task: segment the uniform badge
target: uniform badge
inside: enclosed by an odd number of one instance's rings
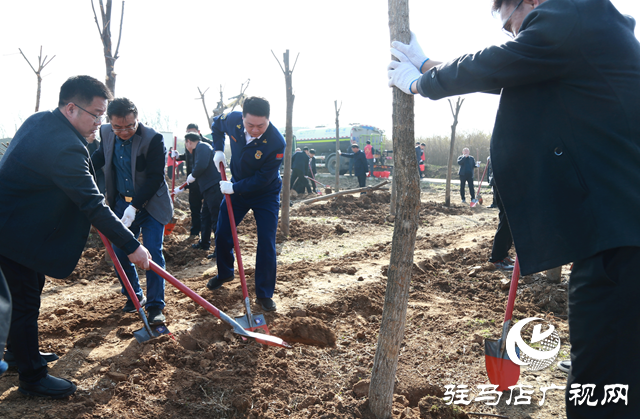
[[[237,129],[241,129],[241,125],[239,123],[237,126]]]
[[[265,140],[264,138],[263,143],[266,144],[267,142],[266,138]]]
[[[255,155],[256,160],[257,159],[260,159],[262,156],[262,152],[259,150],[258,150]]]

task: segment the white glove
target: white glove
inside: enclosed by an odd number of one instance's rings
[[[421,72],[422,67],[426,61],[430,60],[423,52],[418,42],[415,34],[411,32],[410,44],[407,45],[398,41],[394,41],[391,43],[392,49],[392,54],[399,59],[401,58],[393,51],[399,52],[406,56],[413,65]]]
[[[223,151],[216,151],[213,160],[216,168],[220,173],[220,163],[222,162],[226,170],[227,164],[226,159]]]
[[[340,154],[342,154],[341,150],[338,150],[338,154],[342,155]]]
[[[220,181],[220,189],[222,193],[226,195],[230,195],[234,193],[233,187],[233,183],[229,181]]]
[[[172,158],[177,159],[179,156],[179,152],[176,150],[172,150]]]
[[[388,83],[389,87],[395,86],[407,94],[414,94],[411,90],[411,86],[413,82],[420,78],[422,74],[408,60],[407,56],[397,57],[402,61],[391,61],[388,67],[388,75],[389,81]]]
[[[173,194],[176,195],[180,193],[184,192],[184,189],[178,187],[174,189]]]
[[[194,182],[195,182],[196,178],[191,174],[189,174],[187,178],[187,183],[190,184]]]
[[[131,205],[129,205],[125,210],[123,216],[121,220],[124,225],[128,228],[131,226],[136,216],[137,210]]]

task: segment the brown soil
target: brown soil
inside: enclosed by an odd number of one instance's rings
[[[136,315],[120,312],[125,300],[110,265],[105,260],[100,240],[93,234],[75,272],[65,280],[48,279],[43,295],[40,323],[41,350],[58,352],[60,360],[50,366],[53,375],[69,378],[79,386],[76,394],[64,400],[54,401],[23,397],[17,390],[17,372],[10,369],[0,380],[0,418],[285,418],[372,418],[366,399],[383,309],[393,226],[388,217],[390,193],[381,191],[368,195],[349,195],[307,206],[292,206],[290,236],[278,235],[278,281],[275,298],[279,310],[264,314],[271,333],[292,343],[293,349],[276,348],[243,341],[222,323],[167,283],[167,325],[173,334],[139,344],[131,334],[142,326]],[[563,391],[549,391],[542,407],[539,388],[551,384],[564,385],[567,377],[553,367],[542,371],[522,371],[520,383],[536,387],[530,405],[507,405],[505,394],[497,407],[477,402],[466,405],[447,405],[443,400],[446,384],[469,385],[472,400],[479,384],[488,384],[484,359],[484,338],[500,336],[506,303],[509,273],[494,270],[487,262],[497,222],[497,211],[482,207],[472,209],[457,202],[450,208],[443,206],[444,192],[429,188],[423,191],[406,326],[396,378],[393,418],[478,418],[469,412],[493,413],[513,418],[565,418]],[[192,249],[185,197],[179,197],[176,207],[177,228],[165,241],[166,270],[231,317],[243,315],[239,280],[211,293],[204,285],[216,272],[216,264],[206,258],[206,251]],[[563,343],[561,358],[568,358],[568,327],[565,319],[568,270],[564,268],[561,283],[550,283],[543,273],[521,278],[514,314],[516,320],[532,316],[548,318],[557,328]],[[255,221],[250,213],[238,228],[250,295],[254,295]]]

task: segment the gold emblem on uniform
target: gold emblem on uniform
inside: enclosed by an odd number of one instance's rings
[[[259,150],[258,150],[255,155],[256,160],[257,159],[260,159],[262,155],[262,152]]]
[[[237,126],[237,129],[241,129],[241,125],[239,123]]]
[[[266,144],[267,142],[266,138],[265,140],[264,138],[263,143]]]

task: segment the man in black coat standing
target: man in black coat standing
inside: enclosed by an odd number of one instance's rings
[[[352,144],[352,153],[343,153],[339,151],[340,155],[354,160],[354,171],[359,183],[360,187],[366,187],[366,173],[368,169],[367,159],[365,155],[359,148],[359,144]]]
[[[471,198],[472,202],[476,201],[475,200],[474,179],[474,170],[476,166],[475,160],[469,153],[469,149],[464,147],[463,151],[463,155],[459,156],[457,161],[460,167],[458,172],[460,181],[460,193],[462,202],[466,204],[465,195],[465,185],[468,184]]]
[[[294,189],[298,193],[304,193],[305,189],[307,185],[307,180],[304,176],[308,174],[309,170],[309,160],[308,149],[306,146],[304,150],[296,151],[292,157],[292,173],[290,183],[290,189]]]
[[[6,278],[12,297],[12,320],[9,339],[19,374],[19,391],[27,395],[60,398],[74,393],[77,387],[67,380],[48,375],[47,362],[40,354],[38,347],[38,319],[41,293],[45,282],[45,275],[63,279],[72,273],[82,253],[92,224],[128,254],[129,260],[144,269],[148,269],[150,254],[107,206],[95,183],[93,166],[84,140],[101,125],[111,94],[104,84],[88,76],[77,76],[69,79],[62,85],[57,110],[37,113],[27,119],[16,133],[0,164],[0,267]]]
[[[640,194],[636,192],[640,179],[640,45],[634,33],[635,20],[618,12],[610,0],[494,0],[493,9],[502,19],[503,28],[513,39],[503,44],[449,61],[445,64],[427,59],[414,36],[409,45],[393,42],[393,53],[401,60],[389,64],[389,85],[396,86],[408,94],[419,94],[434,99],[477,92],[502,93],[491,142],[491,154],[495,182],[510,225],[522,272],[526,275],[574,262],[569,285],[569,322],[572,366],[566,386],[567,418],[640,418],[640,358],[629,356],[629,348],[640,346],[640,317],[638,268],[640,264]],[[584,396],[587,384],[595,386],[586,404],[571,395],[577,390]],[[609,391],[605,386],[618,384],[629,388]]]

